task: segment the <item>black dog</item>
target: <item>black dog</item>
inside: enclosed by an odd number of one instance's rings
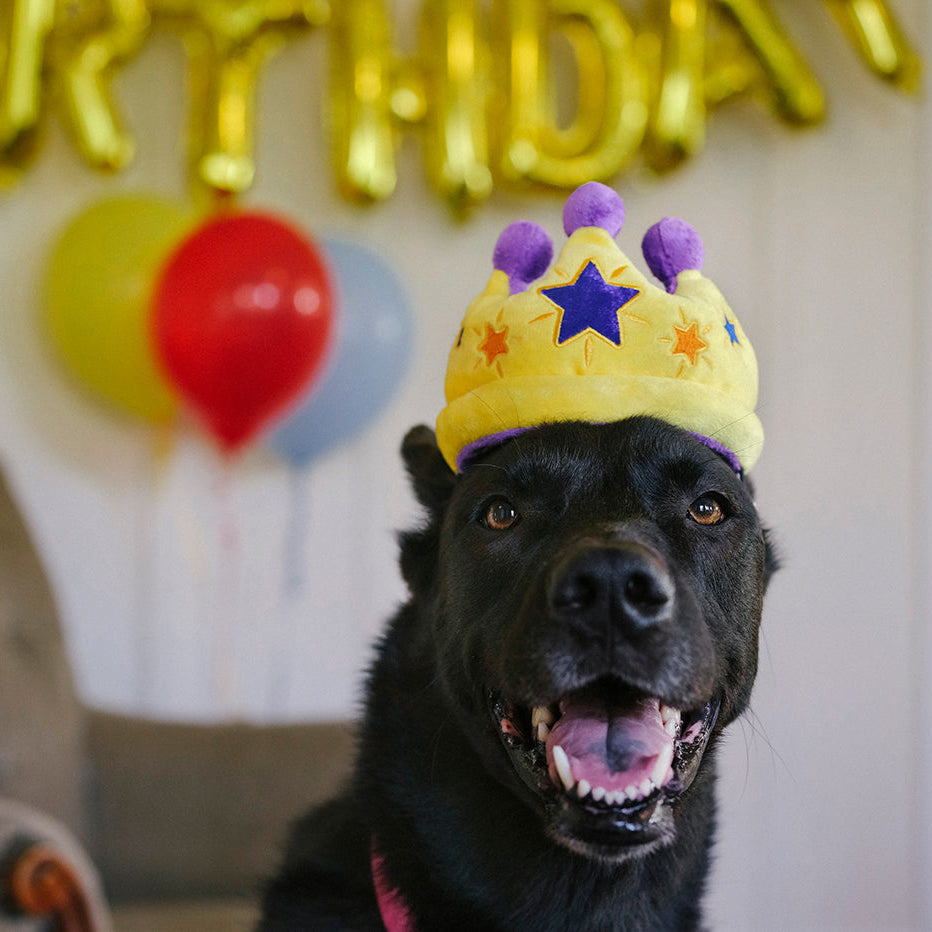
[[[634,418],[606,425],[571,423],[543,426],[508,440],[453,476],[426,427],[411,430],[402,449],[418,498],[430,514],[426,526],[401,538],[401,567],[412,594],[383,637],[369,678],[355,779],[343,795],[297,824],[280,874],[265,891],[264,930],[384,929],[379,908],[408,917],[395,928],[425,930],[681,930],[697,928],[714,818],[712,750],[722,729],[747,707],[756,670],[762,599],[774,562],[746,480],[695,436],[653,418]]]

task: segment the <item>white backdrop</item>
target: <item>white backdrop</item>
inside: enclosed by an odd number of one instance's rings
[[[706,244],[706,272],[721,286],[754,343],[762,371],[760,409],[768,439],[755,473],[760,507],[786,557],[766,607],[761,672],[751,715],[734,727],[721,761],[723,825],[708,905],[712,929],[902,929],[932,927],[931,739],[925,711],[932,697],[932,565],[931,560],[932,383],[925,371],[931,357],[932,125],[928,100],[897,94],[867,74],[822,4],[773,3],[829,90],[830,118],[819,128],[792,132],[749,103],[733,104],[713,116],[705,153],[663,180],[639,174],[616,181],[628,209],[620,246],[636,256],[643,231],[663,215],[680,215],[696,225]],[[416,347],[403,387],[373,428],[296,475],[259,444],[228,466],[196,432],[183,428],[169,441],[98,406],[62,374],[35,319],[45,255],[58,227],[93,200],[122,191],[184,195],[184,58],[175,39],[159,36],[125,69],[116,86],[140,145],[136,164],[118,178],[101,177],[80,163],[54,120],[33,169],[0,202],[0,457],[39,543],[56,590],[81,691],[89,704],[173,719],[279,721],[351,716],[370,641],[405,593],[396,572],[393,532],[417,519],[396,452],[408,426],[433,419],[441,405],[444,361],[465,305],[487,280],[495,236],[508,221],[522,217],[544,223],[559,243],[562,196],[500,192],[467,223],[457,223],[425,185],[417,141],[405,140],[398,194],[369,210],[350,207],[334,192],[321,116],[326,90],[326,36],[319,32],[289,46],[268,68],[262,81],[257,132],[259,176],[245,203],[285,212],[316,235],[349,237],[377,251],[406,282],[415,319]],[[930,22],[923,0],[897,0],[895,6],[915,42],[929,54]],[[290,521],[306,526],[299,591],[284,585]],[[399,15],[417,8],[414,0],[397,0]]]

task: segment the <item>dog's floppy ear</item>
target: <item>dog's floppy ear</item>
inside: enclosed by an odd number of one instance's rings
[[[424,424],[411,429],[404,438],[401,452],[418,501],[433,512],[438,512],[445,506],[455,485],[455,475],[444,459],[437,445],[434,432]]]
[[[455,485],[456,477],[441,454],[433,430],[423,425],[411,429],[404,438],[401,451],[417,500],[431,512],[428,522],[419,529],[403,533],[400,538],[401,548],[400,562],[402,573],[413,595],[427,592],[432,586],[435,574],[442,515]]]

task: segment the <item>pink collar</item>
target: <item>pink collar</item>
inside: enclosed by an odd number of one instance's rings
[[[407,905],[399,890],[390,885],[385,874],[384,863],[384,856],[377,851],[375,839],[373,837],[370,850],[371,869],[374,887],[379,908],[386,932],[416,932],[416,927]]]

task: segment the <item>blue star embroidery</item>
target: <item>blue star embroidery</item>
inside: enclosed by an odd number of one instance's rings
[[[616,346],[621,346],[621,332],[618,311],[640,293],[639,289],[606,282],[596,264],[590,260],[574,281],[568,284],[542,288],[540,292],[562,310],[557,339],[557,345],[562,344],[588,330],[592,330]]]
[[[734,322],[730,321],[726,317],[724,326],[730,338],[731,344],[739,344],[740,342],[738,338]]]

